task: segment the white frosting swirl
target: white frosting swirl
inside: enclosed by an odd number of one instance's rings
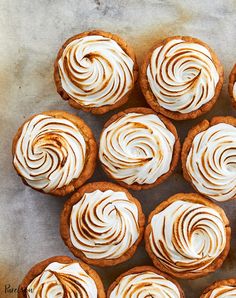
[[[129,200],[124,192],[116,192],[111,190],[103,191],[97,190],[91,193],[85,193],[80,201],[73,206],[70,221],[70,236],[72,244],[78,249],[82,251],[87,258],[94,259],[115,259],[121,256],[135,243],[139,236],[138,209],[135,203]]]
[[[97,35],[90,35],[71,41],[64,50],[62,56],[58,62],[60,76],[62,87],[73,100],[84,106],[91,107],[98,107],[106,105],[111,105],[115,103],[120,99],[133,87],[134,83],[133,73],[134,65],[133,61],[118,44],[117,42],[109,38]]]
[[[112,291],[109,298],[160,298],[158,297],[167,298],[181,298],[180,293],[176,285],[162,276],[155,273],[147,271],[140,273],[127,275],[122,278],[117,286]]]
[[[143,184],[152,184],[161,176],[169,171],[172,159],[175,141],[175,137],[166,127],[157,115],[152,114],[128,113],[105,128],[101,136],[99,154],[100,160],[108,173],[114,178],[130,185],[134,183]]]
[[[187,157],[186,166],[187,170],[192,182],[199,192],[209,197],[218,201],[225,201],[235,197],[236,193],[236,127],[225,123],[221,123],[210,127],[204,131],[197,134],[194,138],[191,148]]]
[[[42,114],[40,114],[35,116],[24,124],[21,134],[16,144],[13,163],[19,174],[24,178],[28,185],[36,189],[42,190],[45,192],[49,192],[67,185],[74,179],[79,177],[84,167],[86,155],[86,143],[83,136],[77,126],[70,121],[63,118],[58,118]]]
[[[210,265],[221,253],[224,249],[226,244],[226,231],[224,222],[219,213],[215,209],[199,204],[180,200],[172,203],[162,211],[154,215],[151,221],[151,232],[149,238],[151,250],[162,264],[173,272],[192,273],[199,272]]]
[[[98,298],[98,292],[97,287],[94,280],[85,272],[78,262],[76,262],[69,264],[63,264],[56,262],[52,262],[54,263],[49,264],[41,274],[34,278],[32,282],[28,285],[27,290],[27,298],[63,298],[65,297],[70,298]]]
[[[236,287],[234,286],[230,286],[224,285],[226,286],[222,286],[218,287],[211,291],[207,293],[202,297],[206,298],[227,298],[236,297]]]
[[[159,105],[166,109],[174,112],[189,113],[198,109],[203,105],[210,101],[215,96],[215,89],[219,79],[219,75],[210,52],[207,48],[200,44],[192,42],[188,42],[181,39],[174,39],[169,41],[165,44],[155,49],[151,57],[150,63],[147,68],[147,76],[150,87]]]

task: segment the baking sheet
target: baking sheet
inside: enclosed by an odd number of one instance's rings
[[[61,109],[80,116],[92,127],[97,140],[104,123],[113,114],[125,108],[133,106],[146,106],[138,85],[133,92],[130,101],[122,107],[103,116],[96,116],[73,109],[57,95],[53,80],[53,64],[58,48],[69,37],[82,31],[93,29],[101,29],[117,33],[133,46],[140,63],[148,49],[159,39],[176,34],[189,35],[202,39],[215,49],[225,68],[225,83],[219,100],[211,112],[193,121],[175,122],[182,141],[189,128],[205,118],[210,118],[214,115],[236,115],[232,110],[227,92],[228,74],[236,60],[236,45],[236,1],[215,0],[190,1],[176,1],[150,0],[146,1],[90,0],[86,1],[70,0],[0,0],[0,156],[0,297],[16,297],[16,293],[5,293],[5,286],[9,285],[14,290],[31,266],[44,259],[56,255],[71,255],[59,236],[59,216],[66,198],[57,198],[39,193],[25,186],[16,174],[11,163],[11,141],[19,125],[32,114],[51,109]],[[220,270],[201,279],[190,281],[179,281],[188,298],[199,297],[202,290],[215,280],[236,276],[236,216],[236,201],[221,204],[230,219],[233,239],[229,256]],[[175,193],[193,191],[190,185],[183,180],[180,163],[174,174],[164,183],[150,190],[130,192],[141,201],[146,216],[160,202]],[[107,287],[119,274],[135,266],[151,264],[142,243],[134,257],[126,263],[114,267],[102,269],[96,268]],[[98,166],[91,181],[102,181],[108,178]]]

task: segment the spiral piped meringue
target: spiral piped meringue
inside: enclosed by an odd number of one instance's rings
[[[192,183],[197,189],[201,193],[209,197],[218,201],[225,201],[235,197],[236,193],[236,128],[232,125],[224,123],[220,123],[210,127],[204,131],[195,136],[190,150],[187,157],[186,164],[187,171]]]
[[[175,136],[167,128],[158,116],[154,114],[129,113],[114,122],[104,129],[101,136],[99,154],[100,159],[105,169],[112,177],[129,185],[136,183],[141,184],[152,184],[161,176],[169,171],[171,164],[175,141]]]
[[[179,38],[177,39],[173,39],[154,50],[150,59],[150,63],[147,68],[147,76],[150,87],[159,105],[164,108],[170,111],[183,113],[189,113],[195,111],[208,102],[214,97],[216,86],[219,80],[219,75],[210,51],[203,45],[193,42],[188,42]]]
[[[218,287],[202,296],[204,298],[231,298],[236,297],[236,287],[234,286],[229,286],[226,285]]]
[[[216,258],[220,256],[226,245],[226,231],[225,224],[220,214],[214,209],[201,204],[178,200],[173,202],[160,212],[155,214],[151,220],[151,232],[149,236],[149,242],[152,251],[164,267],[173,272],[190,273],[200,272],[213,263]]]
[[[32,282],[28,285],[27,290],[27,298],[49,298],[53,297],[62,298],[66,297],[69,298],[98,298],[98,292],[96,284],[92,278],[85,272],[78,262],[76,262],[69,264],[63,264],[56,262],[52,262],[54,263],[49,264],[41,274],[34,278]]]
[[[96,191],[84,194],[80,201],[73,206],[70,218],[70,236],[72,244],[78,249],[81,250],[86,257],[92,259],[116,259],[123,255],[136,241],[139,236],[139,218],[138,209],[135,203],[128,199],[125,193],[116,191],[108,190],[104,191],[96,190]]]
[[[115,40],[99,35],[91,35],[79,38],[72,41],[66,46],[61,57],[58,62],[60,76],[62,87],[67,93],[71,99],[83,106],[90,107],[100,107],[106,105],[110,105],[114,104],[127,94],[127,92],[133,88],[134,82],[133,72],[134,70],[134,62]]]
[[[162,276],[156,273],[147,271],[140,273],[127,275],[122,278],[118,284],[111,293],[109,298],[150,298],[148,297],[156,298],[160,297],[167,298],[169,297],[174,298],[180,298],[180,293],[176,285]]]
[[[36,189],[41,190],[47,193],[67,185],[74,179],[79,177],[84,167],[86,156],[86,143],[84,138],[79,129],[75,124],[68,120],[63,118],[58,118],[44,114],[40,114],[35,116],[24,124],[20,136],[17,141],[14,151],[13,163],[18,172],[30,186]]]

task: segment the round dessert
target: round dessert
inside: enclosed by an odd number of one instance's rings
[[[73,191],[87,181],[92,175],[95,169],[97,152],[97,146],[92,131],[81,118],[63,111],[48,111],[33,116],[24,122],[15,135],[12,146],[13,160],[13,164],[18,174],[22,179],[24,183],[36,190],[46,193],[63,196]]]
[[[190,182],[196,190],[205,196],[218,201],[227,201],[236,197],[236,118],[227,116],[229,117],[215,117],[210,121],[204,120],[190,130],[184,142],[182,150],[182,160],[183,174],[186,180]]]
[[[147,227],[145,233],[146,249],[154,264],[160,270],[178,278],[189,279],[195,279],[206,275],[216,270],[221,266],[229,251],[230,245],[231,230],[229,226],[229,222],[223,210],[209,200],[197,194],[189,194],[179,193],[162,202],[150,215]]]
[[[225,298],[236,297],[236,279],[226,279],[228,280],[224,280],[218,281],[214,283],[206,289],[204,291],[200,298]]]
[[[124,188],[109,182],[95,182],[82,186],[65,204],[61,216],[61,220],[60,229],[62,238],[72,253],[83,260],[87,263],[103,267],[115,265],[124,262],[132,257],[142,239],[144,230],[145,218],[140,203]]]
[[[235,64],[230,74],[229,81],[229,93],[232,99],[233,106],[236,110],[236,64]]]
[[[146,298],[150,297],[155,298],[164,297],[179,298],[183,298],[184,294],[178,283],[171,278],[165,274],[150,266],[140,266],[132,269],[119,276],[112,285],[108,288],[107,298]]]
[[[170,176],[174,170],[178,162],[180,149],[180,141],[175,127],[170,121],[161,115],[158,115],[150,109],[144,108],[131,108],[117,114],[112,117],[105,125],[100,138],[99,157],[103,168],[107,175],[115,180],[120,184],[126,187],[137,190],[151,188],[162,182]]]
[[[64,100],[69,100],[69,104],[78,109],[82,109],[85,111],[89,111],[95,114],[102,114],[118,107],[125,103],[128,99],[130,92],[133,88],[138,76],[138,67],[135,55],[131,47],[124,41],[116,35],[98,30],[88,32],[83,32],[68,39],[59,51],[54,66],[54,79],[58,92]]]
[[[157,44],[149,52],[141,67],[140,82],[141,88],[148,104],[157,112],[159,112],[168,117],[177,120],[193,119],[210,110],[217,100],[223,84],[223,68],[215,53],[209,47],[209,46],[198,39],[187,36],[173,36],[165,39]]]
[[[56,256],[43,261],[35,265],[27,274],[20,285],[18,291],[18,298],[43,298],[47,297],[54,298],[62,298],[66,297],[71,298],[77,297],[78,298],[105,298],[106,296],[102,282],[99,276],[92,268],[80,261],[76,261],[66,256]]]

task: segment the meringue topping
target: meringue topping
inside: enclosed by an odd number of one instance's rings
[[[231,298],[236,297],[236,287],[234,286],[229,286],[226,285],[218,287],[213,290],[208,292],[204,295],[202,296],[205,298]]]
[[[236,193],[236,127],[225,123],[219,123],[219,124],[212,126],[195,136],[186,161],[186,167],[192,182],[199,192],[209,197],[218,201],[225,201],[235,197]]]
[[[152,54],[147,70],[147,76],[150,87],[159,105],[166,109],[174,112],[189,113],[198,109],[212,99],[215,94],[215,89],[219,79],[219,75],[213,59],[208,49],[204,46],[195,42],[190,42],[180,39],[172,39],[162,46],[155,49]]]
[[[194,273],[203,270],[214,262],[224,249],[226,244],[226,231],[224,222],[220,214],[214,209],[201,204],[178,200],[173,202],[160,212],[154,215],[151,221],[151,232],[149,236],[150,246],[155,255],[162,264],[173,272]]]
[[[27,298],[50,298],[54,297],[61,298],[67,297],[68,298],[98,298],[98,292],[97,287],[94,280],[85,272],[78,262],[74,262],[70,264],[63,264],[56,262],[52,262],[54,263],[49,264],[41,274],[34,278],[32,282],[28,285],[27,290]]]
[[[112,291],[109,298],[157,298],[161,297],[166,298],[170,297],[173,298],[181,298],[180,293],[176,285],[162,276],[156,273],[147,271],[140,273],[127,275],[122,278],[119,282],[117,286]]]
[[[72,244],[78,249],[82,251],[87,258],[94,259],[115,259],[121,256],[135,243],[139,236],[138,209],[135,203],[129,200],[125,193],[109,190],[103,191],[97,190],[90,193],[85,193],[78,203],[73,206],[70,219],[70,236]]]
[[[13,163],[18,173],[24,178],[28,185],[36,189],[42,190],[46,193],[62,187],[69,184],[74,179],[79,177],[84,167],[86,156],[86,142],[78,127],[69,120],[41,114],[35,116],[24,124],[20,136],[17,141],[14,153]]]
[[[134,82],[133,72],[134,68],[134,62],[119,45],[116,41],[106,37],[97,35],[90,35],[71,41],[65,48],[61,57],[58,62],[60,78],[63,89],[65,90],[72,100],[83,106],[90,107],[100,107],[106,105],[111,105],[115,103],[125,96],[128,91],[133,88]]]
[[[129,113],[110,124],[107,128],[105,128],[101,136],[100,143],[99,154],[100,160],[108,173],[115,179],[124,182],[129,185],[136,183],[141,184],[152,184],[161,176],[169,171],[171,164],[175,141],[175,136],[167,128],[158,116],[154,114]]]

